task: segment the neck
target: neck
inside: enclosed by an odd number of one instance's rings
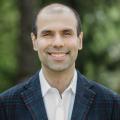
[[[74,75],[75,66],[74,64],[71,68],[63,71],[53,71],[49,69],[44,69],[44,67],[42,67],[43,73],[45,77],[45,78],[48,82],[50,85],[51,86],[59,90],[60,93],[63,93],[66,88],[68,87],[71,82],[72,79]]]

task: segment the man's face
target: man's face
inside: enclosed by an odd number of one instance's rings
[[[54,71],[63,71],[71,68],[72,66],[74,69],[75,65],[75,61],[77,57],[78,52],[79,51],[77,50],[82,48],[82,32],[79,37],[78,35],[77,37],[77,22],[75,17],[73,13],[68,12],[60,13],[56,14],[56,13],[48,13],[43,12],[38,15],[37,21],[36,26],[37,24],[37,37],[36,39],[34,35],[32,35],[33,47],[35,48],[33,49],[38,51],[39,58],[41,62],[42,67],[45,69],[46,69]]]

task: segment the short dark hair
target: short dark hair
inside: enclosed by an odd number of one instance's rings
[[[82,26],[80,16],[78,12],[73,8],[70,6],[66,5],[62,3],[57,3],[63,5],[67,7],[71,10],[72,10],[72,11],[74,14],[76,18],[77,22],[77,34],[79,37],[79,35],[82,30]],[[32,27],[32,32],[37,38],[37,30],[36,21],[38,13],[45,7],[50,5],[55,3],[50,3],[52,4],[48,4],[41,7],[38,12],[34,15]]]

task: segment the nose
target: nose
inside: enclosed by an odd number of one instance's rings
[[[53,44],[52,42],[53,47],[58,48],[65,46],[64,45],[64,40],[61,35],[57,34],[56,35],[54,38]]]

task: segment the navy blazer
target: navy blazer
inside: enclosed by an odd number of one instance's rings
[[[108,89],[97,83],[93,81],[88,80],[82,75],[78,72],[78,78],[77,83],[76,94],[75,98],[74,105],[71,117],[71,120],[120,120],[120,96]],[[39,79],[39,74],[38,72],[28,80],[27,81],[12,88],[1,94],[0,95],[0,120],[48,120],[47,115],[45,108],[44,102],[42,96]]]

